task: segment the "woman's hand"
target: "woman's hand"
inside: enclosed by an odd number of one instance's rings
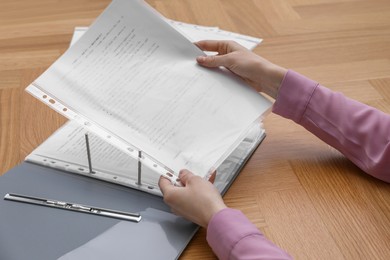
[[[244,47],[233,41],[216,41],[209,40],[205,41],[200,41],[195,43],[199,48],[205,51],[211,51],[219,53],[214,56],[203,56],[197,57],[197,62],[201,65],[207,67],[217,67],[221,66],[225,67],[232,72],[240,77],[256,90],[256,91],[265,93],[275,99],[282,81],[287,71],[288,70],[274,64],[250,51]]]
[[[203,179],[187,170],[181,170],[179,174],[179,178],[184,187],[180,187],[174,186],[169,180],[163,177],[160,177],[159,184],[161,190],[163,194],[165,203],[169,205],[174,213],[183,217],[201,226],[206,228],[213,215],[226,207],[219,192],[213,184],[208,181]]]

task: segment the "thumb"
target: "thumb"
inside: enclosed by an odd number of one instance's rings
[[[184,169],[182,170],[181,170],[179,174],[179,178],[181,182],[185,187],[187,183],[188,183],[189,179],[193,177],[194,175],[193,173],[188,170]]]
[[[166,178],[162,176],[161,175],[158,183],[158,184],[162,193],[163,193],[163,195],[171,190],[175,188],[172,184],[171,181]]]
[[[227,60],[225,56],[226,55],[217,55],[213,56],[200,56],[196,58],[197,62],[201,65],[207,67],[216,67],[223,66],[228,67]]]

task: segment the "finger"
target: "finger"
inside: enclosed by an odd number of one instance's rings
[[[171,190],[175,188],[172,184],[171,181],[166,178],[162,176],[161,175],[158,183],[158,184],[162,193],[163,193],[163,195],[170,191]]]
[[[220,55],[222,56],[200,56],[196,58],[197,62],[201,65],[207,67],[217,67],[221,66],[228,67],[229,65],[227,57],[224,55]]]
[[[237,50],[244,49],[246,49],[235,41],[208,40],[204,40],[204,41],[195,42],[195,45],[199,47],[201,50],[205,51],[209,51],[218,52],[219,55],[223,55]]]
[[[180,180],[184,186],[187,184],[189,179],[194,176],[194,174],[188,170],[186,169],[184,169],[179,172],[179,176]]]
[[[220,53],[220,54],[225,54],[226,53],[226,49],[224,46],[226,46],[227,42],[225,41],[207,40],[203,40],[205,41],[200,41],[195,43],[195,45],[199,47],[201,50],[206,51],[212,51]],[[224,50],[225,52],[225,53],[223,53]],[[222,53],[221,52],[222,50]]]

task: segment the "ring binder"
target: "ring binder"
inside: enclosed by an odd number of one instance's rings
[[[198,226],[172,214],[169,208],[164,202],[157,182],[162,175],[179,187],[180,182],[175,175],[181,167],[166,163],[163,158],[154,156],[148,149],[118,135],[109,129],[110,124],[100,124],[83,113],[78,113],[78,107],[63,103],[63,99],[53,92],[45,90],[44,85],[39,81],[31,84],[28,90],[32,95],[70,119],[67,123],[26,157],[26,161],[1,177],[0,191],[11,190],[16,193],[35,194],[37,183],[41,193],[50,198],[68,198],[77,201],[88,198],[88,203],[103,207],[115,207],[130,212],[138,212],[135,217],[143,220],[138,223],[119,221],[120,227],[126,227],[128,232],[120,231],[120,236],[113,236],[103,247],[112,259],[132,258],[137,259],[177,259],[198,229]],[[117,225],[118,212],[100,208],[54,200],[40,199],[21,195],[16,201],[94,214],[93,210],[104,210],[110,218],[102,218],[79,214],[69,214],[60,210],[50,210],[7,202],[16,194],[7,194],[5,199],[0,201],[0,259],[56,259],[74,249],[82,246],[92,240],[99,240],[112,227]],[[224,194],[251,155],[266,135],[259,124],[254,129],[217,169],[218,173],[214,184],[220,192]],[[226,32],[226,38],[236,40],[242,44],[245,38],[248,45],[254,47],[262,40],[219,30],[215,31],[205,27],[202,36],[222,38]],[[112,5],[119,10],[124,10],[124,16],[137,8],[138,1],[121,1],[124,7]],[[105,259],[100,250],[88,250],[89,257],[78,257],[77,259]],[[148,14],[135,13],[149,22]],[[198,31],[200,26],[190,25],[189,36],[195,27]],[[88,164],[85,155],[85,148],[93,150],[88,153]],[[92,26],[88,34],[93,35],[96,26]],[[240,125],[238,119],[234,119],[234,125]],[[160,28],[164,23],[156,24],[155,28]],[[170,118],[180,118],[173,115],[169,113]],[[235,111],[237,102],[231,106]],[[128,3],[134,2],[130,9]],[[163,30],[157,29],[158,35]],[[207,147],[214,147],[208,143]],[[91,153],[93,153],[93,167]],[[45,245],[44,251],[41,245]],[[97,78],[95,73],[93,79]]]
[[[157,190],[148,188],[149,183],[148,178],[155,175],[148,172],[148,167],[142,168],[143,186],[136,185],[137,179],[137,162],[131,165],[125,165],[121,168],[112,166],[112,171],[104,172],[102,166],[111,164],[122,157],[115,153],[111,156],[112,151],[98,145],[104,151],[111,151],[100,157],[100,149],[94,150],[94,166],[95,174],[89,174],[85,157],[79,155],[85,155],[84,131],[74,127],[79,125],[74,122],[69,122],[26,158],[27,162],[22,163],[0,178],[0,191],[4,191],[1,197],[6,195],[5,190],[11,190],[16,193],[27,194],[36,194],[36,184],[39,183],[40,192],[51,198],[70,198],[74,201],[80,201],[87,197],[90,204],[102,207],[119,208],[128,212],[136,212],[142,214],[142,221],[138,222],[123,221],[121,225],[125,225],[131,232],[122,233],[121,237],[112,237],[106,249],[114,259],[122,259],[124,254],[130,252],[133,259],[177,259],[185,247],[198,229],[196,225],[188,222],[172,214],[162,198],[154,195]],[[54,210],[49,215],[47,211],[38,207],[20,206],[3,199],[0,203],[0,259],[57,259],[71,250],[80,247],[95,238],[100,234],[104,234],[110,227],[118,223],[114,215],[109,218],[90,217],[86,214],[62,214],[61,210]],[[258,146],[265,137],[265,133],[260,124],[256,124],[239,146],[218,169],[214,184],[219,191],[224,194]],[[63,156],[52,153],[62,145],[61,141],[71,132],[78,134],[71,144],[77,143],[79,152],[70,157],[72,153],[67,147]],[[88,251],[89,256],[82,259],[99,259],[98,252]],[[86,213],[84,205],[77,204],[73,205],[73,210]],[[124,247],[115,247],[123,241],[133,241]],[[93,134],[89,133],[91,144],[98,141]],[[125,179],[130,170],[136,178]],[[40,244],[48,245],[46,250],[40,250]],[[24,250],[18,250],[20,245],[24,246]],[[85,171],[77,171],[81,166]],[[131,188],[122,187],[115,184],[120,184]],[[20,237],[21,232],[26,235]],[[146,190],[153,194],[147,194]],[[53,226],[59,227],[53,230]]]

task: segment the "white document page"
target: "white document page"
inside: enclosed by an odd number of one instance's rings
[[[109,141],[133,157],[137,155],[133,148],[139,149],[176,173],[181,169],[186,168],[201,176],[205,176],[225,158],[238,144],[252,123],[269,109],[271,103],[230,73],[219,69],[210,70],[197,65],[195,58],[203,53],[183,36],[171,27],[157,12],[141,1],[116,0],[112,3],[81,38],[43,74],[28,87],[28,91],[64,115],[81,123],[105,140]]]
[[[161,195],[158,185],[159,176],[151,169],[146,167],[141,167],[142,174],[141,179],[142,186],[138,185],[138,160],[132,157],[106,142],[92,133],[90,133],[75,121],[71,120],[65,124],[46,140],[30,154],[26,158],[27,161],[58,169],[108,181],[146,191],[157,195]],[[85,136],[88,133],[91,156],[92,169],[94,173],[89,172],[88,160]]]
[[[232,32],[219,29],[218,27],[212,27],[195,25],[167,19],[165,20],[174,28],[180,32],[184,36],[192,42],[203,40],[230,40],[235,41],[250,50],[253,50],[256,46],[262,42],[262,39]],[[75,43],[88,29],[88,27],[76,27],[71,41],[71,44]]]

